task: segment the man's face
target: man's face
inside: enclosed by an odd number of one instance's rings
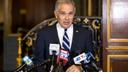
[[[56,17],[58,21],[61,26],[61,27],[65,28],[65,29],[70,27],[72,23],[75,13],[75,9],[73,5],[71,4],[61,4],[60,6],[59,4],[58,10],[55,11],[54,14],[55,12],[55,17]]]

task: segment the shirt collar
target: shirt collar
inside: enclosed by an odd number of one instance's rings
[[[64,29],[58,22],[56,26],[58,27],[56,28],[60,28],[59,29],[64,31]],[[73,29],[73,24],[66,30],[69,31]]]

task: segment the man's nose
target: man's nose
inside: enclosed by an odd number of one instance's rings
[[[66,15],[65,19],[68,20],[69,19],[69,15]]]

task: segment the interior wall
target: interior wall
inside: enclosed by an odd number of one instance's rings
[[[3,0],[0,0],[0,23],[4,22],[3,21]]]
[[[13,0],[12,5],[12,24],[11,28],[13,33],[17,33],[18,29],[18,28],[22,28],[26,30],[27,31],[29,30],[37,24],[44,20],[55,16],[53,15],[54,11],[53,13],[54,10],[55,0],[35,0],[37,1],[33,0]]]

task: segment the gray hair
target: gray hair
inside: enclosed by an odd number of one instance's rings
[[[72,0],[57,0],[55,6],[55,11],[57,11],[59,7],[59,5],[64,4],[71,4],[75,7],[74,8],[77,8],[75,6],[75,2]],[[74,9],[74,10],[75,10],[76,9]]]

